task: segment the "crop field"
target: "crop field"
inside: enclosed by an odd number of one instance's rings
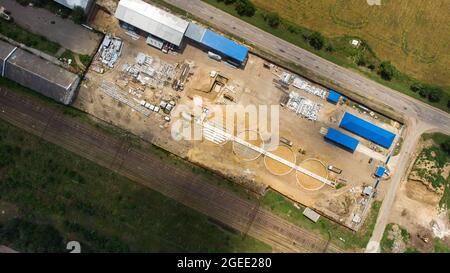
[[[321,33],[329,37],[350,36],[358,37],[366,41],[381,60],[389,60],[400,70],[418,79],[434,84],[450,86],[450,70],[448,69],[450,62],[450,19],[448,15],[450,8],[450,1],[444,0],[401,0],[393,1],[382,0],[382,6],[369,6],[366,0],[326,0],[322,1],[308,0],[252,0],[252,2],[263,9],[276,12],[285,19],[295,24]]]

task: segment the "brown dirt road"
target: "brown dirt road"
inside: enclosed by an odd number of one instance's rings
[[[327,246],[327,241],[312,232],[300,228],[263,209],[259,205],[244,199],[222,188],[208,183],[204,177],[166,163],[157,156],[143,152],[148,143],[142,143],[143,148],[138,149],[131,146],[118,137],[113,137],[79,121],[6,89],[0,89],[0,118],[14,125],[42,138],[99,164],[163,194],[205,214],[239,231],[243,234],[252,236],[272,246],[275,252],[323,252],[326,247],[326,252],[344,252],[332,243]]]

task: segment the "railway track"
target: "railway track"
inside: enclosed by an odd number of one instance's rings
[[[292,224],[259,206],[259,204],[245,200],[237,195],[217,186],[211,184],[203,177],[164,162],[157,156],[147,153],[143,150],[124,144],[123,138],[116,138],[101,132],[91,126],[87,125],[27,98],[20,96],[13,92],[5,89],[0,89],[0,117],[10,123],[29,132],[99,164],[180,202],[198,211],[239,231],[244,235],[248,235],[258,239],[272,246],[275,251],[286,252],[323,252],[327,245],[327,241],[315,234]],[[335,245],[329,244],[326,252],[344,252]]]

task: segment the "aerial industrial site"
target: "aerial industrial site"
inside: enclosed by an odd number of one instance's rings
[[[42,50],[33,43],[4,31],[0,37],[0,69],[5,82],[1,88],[0,117],[11,124],[101,166],[114,177],[123,176],[141,186],[160,193],[207,217],[208,225],[239,237],[248,235],[257,242],[231,252],[404,252],[411,248],[421,252],[435,252],[436,246],[449,247],[449,220],[446,208],[449,162],[444,148],[425,152],[443,141],[450,124],[449,114],[367,79],[354,71],[338,70],[337,65],[317,62],[314,69],[301,61],[320,57],[306,51],[295,57],[296,46],[274,37],[273,44],[261,44],[245,35],[247,23],[231,28],[214,21],[233,16],[216,10],[219,15],[196,13],[196,8],[217,10],[204,2],[122,0],[50,1],[41,7],[32,1],[1,1],[3,28],[10,24],[55,42],[60,46],[57,51]],[[92,228],[98,236],[111,236],[130,252],[179,252],[192,246],[170,248],[169,238],[165,248],[144,247],[138,243],[147,239],[117,232],[113,224],[87,224],[81,215],[89,210],[91,219],[104,217],[96,211],[95,197],[82,206],[83,201],[70,201],[73,195],[64,192],[64,212],[55,212],[63,218],[41,218],[41,214],[20,215],[21,205],[13,201],[6,190],[0,193],[0,207],[6,216],[0,219],[0,228],[12,219],[37,220],[55,225],[64,243],[69,240],[83,251],[85,245],[89,252],[121,252],[95,246],[80,230]],[[426,211],[420,200],[412,201],[421,192],[419,183],[441,197],[428,204],[433,212],[414,215],[414,211]],[[0,242],[5,252],[35,252],[29,245],[25,248],[11,237]],[[78,173],[67,181],[87,181],[80,166],[70,172],[66,166],[67,174]],[[228,252],[226,249],[200,246],[187,252]],[[354,36],[346,46],[357,49],[365,42]],[[73,133],[66,132],[61,122],[72,118]],[[159,169],[146,164],[146,154],[154,154],[153,164],[164,166]],[[438,158],[434,174],[427,175],[431,158]],[[435,143],[421,134],[425,133],[441,133]],[[12,107],[14,96],[23,96],[18,100],[22,113]],[[120,204],[134,198],[124,191],[120,196]],[[75,12],[81,9],[85,16],[77,23]],[[13,96],[15,85],[30,91],[21,91]],[[442,187],[431,180],[442,176]],[[233,211],[238,204],[250,210]],[[0,180],[8,181],[0,166]],[[109,213],[123,219],[115,208]],[[65,214],[72,215],[72,220],[63,220]],[[168,190],[178,183],[179,191]],[[142,157],[131,158],[137,150]],[[275,53],[269,46],[275,46],[280,49]],[[198,223],[197,231],[202,234],[202,226]],[[61,15],[67,9],[71,16]],[[404,188],[417,182],[414,188]],[[141,222],[147,216],[140,214]]]

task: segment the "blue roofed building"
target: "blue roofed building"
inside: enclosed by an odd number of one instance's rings
[[[385,167],[381,166],[378,166],[375,172],[375,176],[378,177],[382,177],[385,173],[386,170]]]
[[[380,127],[347,112],[346,112],[343,117],[339,126],[344,129],[349,131],[385,148],[389,149],[395,139],[395,134]]]
[[[330,89],[328,94],[327,101],[334,104],[338,104],[339,100],[341,96],[342,95],[334,90]]]
[[[249,51],[248,48],[212,31],[206,30],[203,34],[202,38],[200,43],[215,53],[217,53],[227,59],[232,63],[239,67],[244,65],[247,60]]]
[[[353,153],[356,149],[359,143],[359,141],[354,138],[343,133],[333,128],[329,128],[327,134],[325,135],[325,139]]]

